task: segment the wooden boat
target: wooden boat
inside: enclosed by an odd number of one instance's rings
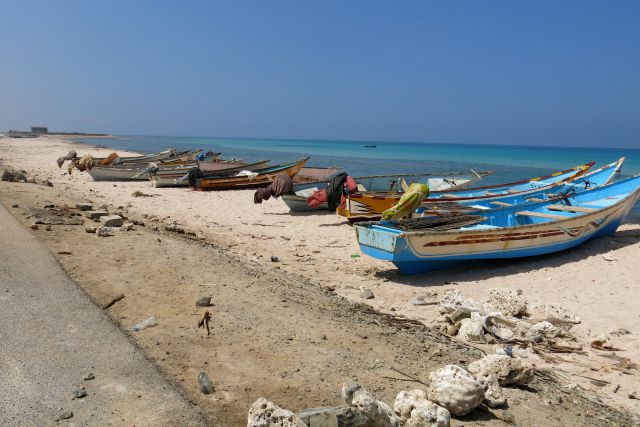
[[[291,211],[298,212],[308,212],[320,210],[329,210],[326,202],[317,208],[313,208],[306,203],[308,197],[316,191],[320,189],[326,189],[330,181],[336,176],[345,172],[342,168],[308,168],[304,167],[301,171],[294,179],[294,187],[292,193],[282,195],[281,198]]]
[[[153,187],[168,187],[189,186],[189,179],[183,179],[192,169],[199,168],[205,176],[213,176],[223,174],[225,175],[243,170],[253,171],[261,168],[265,168],[270,160],[263,160],[255,163],[247,164],[242,161],[236,160],[231,161],[227,161],[200,163],[187,170],[182,170],[178,171],[169,169],[160,169],[153,173],[149,174],[149,179]]]
[[[454,189],[463,188],[493,173],[492,171],[481,171],[477,172],[472,170],[468,172],[454,172],[439,174],[428,173],[414,174],[377,175],[352,177],[357,182],[360,192],[401,191],[403,179],[408,185],[417,182],[427,182],[430,186],[434,186],[439,188]],[[310,183],[313,185],[297,185],[294,187],[293,194],[283,195],[282,199],[292,211],[305,212],[305,211],[328,210],[328,205],[325,203],[314,209],[306,204],[306,200],[314,191],[327,188],[330,178],[321,181]]]
[[[241,189],[263,187],[269,185],[278,174],[285,173],[293,178],[304,166],[309,157],[306,157],[292,163],[267,167],[269,168],[258,169],[248,174],[230,174],[225,176],[205,177],[197,180],[193,189],[201,191]]]
[[[550,188],[543,187],[541,189],[513,194],[509,193],[503,196],[454,201],[433,202],[424,204],[416,210],[414,216],[423,216],[436,215],[447,212],[461,212],[468,213],[474,211],[483,211],[500,207],[517,205],[536,201],[540,201],[557,198],[563,195],[576,193],[611,183],[620,174],[620,169],[626,158],[622,157],[618,160],[602,167],[564,182],[560,182]]]
[[[141,162],[104,166],[94,164],[91,168],[85,171],[92,177],[94,181],[124,181],[147,180],[150,172],[155,169],[170,171],[174,173],[183,175],[193,168],[198,166],[199,163],[190,158],[192,154],[187,154],[169,161],[165,161],[145,163]],[[214,163],[220,153],[215,153],[205,159],[206,163]]]
[[[640,175],[572,195],[565,201],[553,200],[500,208],[477,215],[459,215],[365,223],[355,225],[358,242],[363,253],[379,259],[390,261],[402,272],[408,275],[422,273],[455,265],[471,260],[525,257],[551,253],[571,248],[590,239],[613,234],[640,197]]]
[[[593,166],[594,162],[590,162],[567,170],[536,178],[504,184],[471,188],[457,189],[456,188],[444,191],[432,191],[422,204],[437,202],[461,202],[476,199],[488,199],[500,197],[510,194],[519,194],[552,187],[559,182],[563,182],[583,174]],[[379,219],[384,211],[392,207],[400,200],[402,193],[398,192],[358,192],[348,197],[344,208],[337,208],[337,214],[347,218],[352,222],[366,220]]]
[[[294,183],[299,184],[310,183],[314,183],[331,180],[335,176],[341,173],[345,172],[343,168],[337,167],[310,167],[304,166],[300,171],[294,178]]]
[[[153,153],[139,156],[131,156],[119,157],[120,160],[119,164],[140,163],[158,162],[160,161],[179,158],[190,154],[192,150],[186,150],[178,151],[174,148],[170,148],[168,149],[157,153]],[[98,161],[105,159],[103,158],[93,158]]]

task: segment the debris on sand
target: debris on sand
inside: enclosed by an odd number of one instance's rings
[[[199,377],[198,375],[198,380],[200,391],[204,394],[210,394],[213,392],[214,388],[212,383],[208,375],[204,372],[200,372]]]
[[[115,229],[111,227],[103,226],[96,228],[96,234],[100,237],[104,237],[115,236]]]
[[[48,225],[82,225],[84,221],[78,213],[65,207],[61,208],[57,208],[52,205],[42,209],[33,208],[29,209],[29,213],[34,223]]]
[[[60,413],[55,419],[56,422],[66,419],[69,419],[73,417],[73,412],[71,411],[64,411]]]
[[[212,297],[210,296],[206,296],[208,297],[202,297],[197,300],[195,304],[195,307],[211,307],[213,304],[211,302]]]
[[[7,165],[2,167],[1,178],[2,181],[13,182],[27,182],[27,175],[26,171],[22,170],[17,170],[10,166]]]
[[[172,232],[180,234],[185,234],[185,229],[180,226],[175,222],[172,222],[164,227],[166,231]]]
[[[371,289],[365,288],[366,289],[362,289],[361,293],[359,294],[360,298],[365,299],[374,299],[375,297]]]
[[[123,219],[121,216],[117,215],[107,215],[102,217],[101,216],[100,221],[104,226],[111,227],[121,227],[123,224]]]
[[[610,337],[604,334],[602,334],[591,340],[590,344],[592,348],[603,351],[621,351],[621,349],[615,347],[611,342]]]
[[[457,365],[446,365],[446,366],[434,372],[430,373],[429,378],[431,382],[427,392],[428,399],[447,409],[453,416],[464,416],[480,405],[484,398],[485,392],[484,386],[470,373]]]
[[[580,318],[574,315],[566,308],[560,305],[552,304],[545,304],[544,306],[538,307],[540,309],[548,316],[552,318],[560,320],[565,322],[569,322],[575,324],[581,323]]]
[[[142,191],[137,190],[130,194],[134,197],[152,197],[157,196],[154,194],[147,194],[142,192]]]
[[[263,398],[258,398],[251,406],[249,410],[248,417],[247,427],[265,427],[269,426],[286,427],[307,427],[298,416],[291,411],[281,408],[273,403]]]
[[[80,210],[81,211],[88,211],[93,210],[93,206],[92,203],[88,202],[77,202],[76,205],[76,209]]]

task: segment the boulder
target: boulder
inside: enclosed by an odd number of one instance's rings
[[[365,416],[370,421],[366,425],[372,427],[399,427],[400,423],[399,420],[391,408],[383,402],[379,401],[368,391],[353,381],[348,381],[343,384],[342,391],[342,396],[346,404],[355,408]]]
[[[468,372],[462,368],[456,365],[447,365],[437,371],[431,372],[429,376],[431,383],[427,391],[427,396],[429,400],[445,408],[454,416],[463,416],[467,414],[477,407],[484,400],[485,387]]]
[[[111,227],[119,227],[123,225],[123,219],[121,216],[117,215],[107,215],[102,217],[101,216],[100,221],[104,226]]]
[[[396,414],[400,419],[401,424],[406,427],[448,427],[450,424],[450,414],[448,410],[426,399],[426,393],[422,390],[417,389],[410,391],[401,391],[397,396],[394,403],[394,410]]]
[[[290,411],[279,407],[273,403],[264,398],[260,398],[251,405],[248,414],[248,418],[247,427],[307,427],[305,424],[297,415]]]

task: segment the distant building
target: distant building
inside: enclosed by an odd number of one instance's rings
[[[31,129],[31,133],[38,135],[47,134],[48,132],[48,127],[38,127],[32,126]]]

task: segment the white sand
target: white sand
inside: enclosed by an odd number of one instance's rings
[[[488,289],[495,287],[522,289],[531,307],[545,303],[562,304],[583,320],[576,330],[588,347],[589,338],[621,328],[629,330],[632,334],[612,339],[615,345],[624,349],[619,355],[640,363],[640,328],[638,324],[640,296],[639,225],[625,225],[618,231],[619,237],[599,240],[559,254],[516,261],[492,262],[413,277],[400,276],[392,264],[363,256],[352,259],[351,254],[360,254],[352,226],[333,214],[290,214],[282,200],[270,200],[255,206],[252,190],[217,192],[195,192],[185,188],[152,188],[148,182],[94,182],[88,174],[76,171],[70,176],[54,162],[72,147],[81,155],[88,152],[101,157],[113,151],[68,143],[61,138],[51,136],[34,139],[0,138],[0,156],[5,163],[49,177],[57,190],[77,192],[98,206],[102,204],[129,207],[129,212],[157,217],[159,222],[168,223],[174,221],[225,246],[241,259],[262,264],[267,268],[281,268],[301,275],[324,286],[334,287],[339,294],[369,304],[381,310],[431,323],[438,317],[437,306],[414,306],[409,302],[427,289],[435,289],[440,294],[455,287],[468,296],[480,300],[486,297]],[[639,401],[626,398],[640,383],[635,375],[626,375],[603,367],[612,363],[599,355],[604,353],[587,349],[589,356],[575,358],[579,364],[563,364],[560,368],[606,380],[613,383],[601,389],[580,378],[573,379],[586,388],[607,394],[607,400],[636,411],[640,410]],[[361,300],[358,296],[362,288],[370,288],[376,296],[371,300]],[[132,197],[134,190],[158,196],[152,197]],[[615,257],[616,261],[606,261],[602,256],[606,253]],[[270,255],[278,256],[280,263],[270,263]],[[611,390],[618,384],[622,385],[615,395]]]

